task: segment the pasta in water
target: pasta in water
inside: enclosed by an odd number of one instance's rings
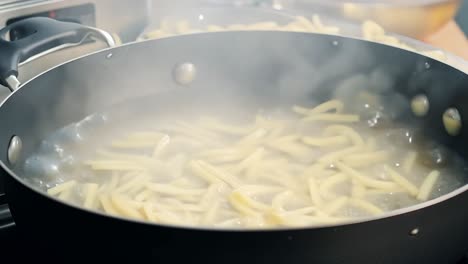
[[[380,216],[386,212],[418,203],[443,194],[438,191],[443,183],[443,171],[425,166],[418,160],[419,150],[413,146],[392,147],[393,142],[379,138],[379,134],[367,126],[363,126],[359,115],[345,113],[346,108],[342,101],[332,100],[313,107],[295,106],[288,113],[268,116],[259,113],[251,122],[236,123],[211,117],[202,117],[189,121],[179,120],[164,122],[153,129],[128,132],[118,138],[106,143],[93,154],[74,164],[67,181],[46,186],[48,194],[88,209],[101,211],[111,215],[165,224],[222,228],[256,228],[297,227],[339,223],[362,217]]]

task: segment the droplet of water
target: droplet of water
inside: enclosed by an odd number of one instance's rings
[[[431,66],[429,62],[425,62],[425,64],[424,65],[426,69],[430,69]]]
[[[39,147],[38,153],[43,155],[46,154],[53,155],[57,157],[63,157],[65,151],[63,147],[60,145],[50,141],[46,140],[43,140]]]
[[[26,174],[32,177],[39,177],[43,179],[46,178],[51,178],[58,177],[60,174],[59,162],[57,160],[53,159],[43,156],[32,156],[25,161],[24,168]]]
[[[49,138],[51,142],[60,146],[66,146],[71,144],[75,144],[83,141],[84,140],[82,132],[79,126],[75,123],[67,126],[53,133]]]
[[[332,43],[333,46],[338,46],[339,44],[340,43],[336,40],[332,41]]]

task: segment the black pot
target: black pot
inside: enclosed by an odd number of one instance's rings
[[[453,263],[468,250],[468,192],[465,186],[434,200],[378,217],[341,225],[261,231],[251,230],[238,231],[189,228],[152,224],[109,216],[63,203],[25,181],[29,176],[21,173],[21,164],[48,134],[89,114],[115,108],[129,107],[143,111],[169,109],[214,104],[220,105],[231,100],[254,100],[260,105],[280,105],[292,102],[323,101],[329,99],[340,81],[358,73],[367,73],[380,68],[394,81],[380,93],[390,103],[396,94],[406,103],[399,106],[396,122],[417,127],[427,136],[466,158],[468,154],[468,130],[462,128],[456,136],[448,135],[442,122],[442,116],[448,108],[457,109],[461,117],[461,124],[466,124],[468,116],[468,76],[452,67],[418,54],[379,44],[336,36],[302,33],[280,32],[222,32],[196,34],[130,44],[105,50],[70,62],[43,73],[15,90],[17,70],[9,66],[0,67],[4,83],[16,91],[1,105],[0,157],[8,202],[15,221],[22,232],[56,248],[56,252],[65,252],[77,257],[125,260],[193,261],[233,263],[247,262],[306,263]],[[42,46],[30,52],[21,52],[27,45],[16,46],[14,42],[8,42],[14,52],[4,53],[3,40],[0,44],[0,61],[13,65],[39,51],[46,50]],[[426,116],[418,118],[412,114],[409,103],[415,95],[426,95],[431,106]],[[182,63],[190,63],[197,69],[183,83],[174,68]],[[13,136],[23,144],[9,149]],[[14,56],[14,62],[10,61],[13,53],[27,56]],[[53,38],[62,44],[63,38]],[[74,28],[64,32],[76,32]]]

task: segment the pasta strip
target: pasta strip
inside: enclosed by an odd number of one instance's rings
[[[397,172],[388,166],[386,164],[384,167],[384,171],[389,174],[393,181],[400,185],[403,188],[411,195],[414,196],[418,195],[419,190],[418,189],[417,187],[406,178],[402,176]]]
[[[199,204],[200,207],[205,208],[207,209],[213,200],[215,200],[218,193],[218,189],[221,189],[223,184],[224,183],[219,183],[221,184],[211,184],[208,188],[208,189],[203,196],[200,201]]]
[[[342,196],[341,196],[330,202],[325,206],[323,208],[324,212],[325,212],[330,215],[332,215],[339,211],[340,210],[345,206],[349,199],[348,197]]]
[[[194,196],[203,195],[206,191],[206,189],[190,189],[180,188],[166,184],[148,183],[144,184],[148,190],[154,191],[154,192],[166,195],[176,195],[174,196],[181,195],[190,195],[188,196],[196,195]]]
[[[346,114],[331,114],[323,113],[321,114],[317,114],[311,115],[306,117],[301,120],[303,122],[326,121],[331,122],[349,122],[351,123],[360,121],[360,117],[358,115]]]
[[[304,31],[309,31],[314,32],[318,31],[317,27],[308,19],[303,16],[296,16],[296,19],[297,23],[301,25]]]
[[[272,21],[268,21],[264,22],[260,22],[249,25],[247,25],[247,29],[252,30],[270,30],[275,29],[279,26],[278,25],[276,22]]]
[[[149,131],[150,132],[145,132],[141,131],[143,132],[136,132],[129,135],[128,136],[127,138],[130,140],[145,140],[157,142],[164,136],[165,136],[165,134],[157,132]]]
[[[323,204],[323,200],[320,194],[318,185],[315,179],[311,177],[311,178],[308,179],[308,182],[309,194],[314,205],[318,207],[321,207]]]
[[[336,162],[335,164],[340,170],[349,175],[363,184],[364,186],[372,188],[381,189],[387,190],[396,188],[396,184],[392,182],[386,181],[375,180],[367,177],[355,170],[350,167],[347,166],[340,162]]]
[[[115,148],[124,149],[133,149],[150,148],[157,144],[158,141],[154,140],[123,140],[121,141],[115,141],[111,143],[111,147]]]
[[[272,203],[272,207],[274,210],[281,211],[285,211],[284,207],[287,200],[293,194],[289,191],[285,191],[278,194],[273,198]]]
[[[155,213],[153,212],[153,208],[152,204],[147,202],[148,203],[144,203],[142,209],[143,209],[143,213],[146,219],[153,222],[158,222],[159,220]]]
[[[352,198],[347,201],[351,204],[351,205],[361,209],[375,216],[375,215],[379,215],[384,213],[384,211],[378,207],[371,203],[362,199]]]
[[[331,125],[327,127],[326,127],[323,134],[326,136],[337,135],[341,134],[349,137],[355,146],[362,146],[364,145],[364,141],[360,135],[353,129],[347,126],[341,125]]]
[[[134,200],[138,202],[143,202],[148,200],[153,194],[150,190],[145,189],[145,190],[142,191],[135,196]]]
[[[220,170],[211,165],[206,162],[199,160],[200,161],[196,161],[201,167],[204,170],[208,173],[225,182],[229,185],[234,188],[237,188],[241,186],[241,184],[238,179],[231,175],[226,172]]]
[[[86,194],[85,199],[83,205],[83,207],[88,209],[92,209],[96,207],[95,200],[96,202],[97,193],[99,186],[98,184],[97,184],[92,183],[84,185],[86,186]]]
[[[191,134],[195,134],[199,135],[199,137],[208,139],[212,140],[219,139],[219,136],[211,131],[209,131],[200,127],[194,126],[188,123],[180,121],[177,121],[174,123],[182,129],[190,133]]]
[[[99,200],[102,207],[106,213],[113,215],[119,215],[118,211],[113,206],[109,196],[107,195],[101,194],[103,195],[99,195]]]
[[[58,196],[58,198],[64,201],[69,201],[72,194],[72,190],[71,189],[67,189],[67,190],[61,192]]]
[[[359,181],[355,179],[353,179],[352,182],[351,197],[356,198],[361,198],[365,196],[367,191],[365,186]]]
[[[137,155],[120,153],[108,151],[103,149],[100,149],[95,152],[99,155],[114,161],[119,161],[119,162],[123,161],[136,163],[140,162],[141,163],[150,163],[153,161],[150,157],[142,155]],[[92,163],[97,161],[89,161],[89,163]]]
[[[310,214],[314,214],[318,213],[318,209],[316,207],[312,206],[308,207],[304,207],[302,208],[289,211],[287,211],[281,212],[285,215],[294,214],[300,214],[305,215]]]
[[[264,148],[259,148],[256,150],[238,164],[232,171],[232,173],[237,174],[241,173],[242,172],[252,165],[252,164],[260,162],[265,152]]]
[[[207,151],[202,152],[198,155],[205,159],[207,159],[213,162],[234,162],[239,161],[243,159],[247,156],[250,149],[244,148],[237,148],[233,149],[214,149]]]
[[[440,172],[436,170],[432,170],[423,182],[419,190],[417,197],[417,199],[421,201],[425,201],[429,199],[430,194],[431,194],[435,184],[439,178]]]
[[[258,212],[251,208],[249,202],[250,204],[250,199],[245,199],[245,196],[244,196],[238,192],[232,192],[228,199],[232,207],[238,211],[242,214],[248,216],[258,216]]]
[[[315,13],[312,17],[312,21],[315,26],[316,24],[316,26],[320,32],[323,32],[329,34],[337,34],[341,31],[340,30],[338,27],[330,26],[326,26],[322,24],[320,17],[316,14]]]
[[[266,129],[260,128],[258,129],[255,130],[255,131],[239,140],[238,145],[254,145],[262,138],[266,135],[268,131]]]
[[[399,186],[398,187],[398,188],[393,189],[389,190],[377,189],[373,189],[366,191],[365,195],[367,196],[378,195],[385,195],[397,193],[407,193],[407,190],[404,189]]]
[[[303,143],[310,146],[321,147],[337,146],[347,144],[349,141],[347,137],[343,136],[333,136],[331,137],[318,138],[308,137],[302,137],[301,139]]]
[[[111,191],[118,187],[119,182],[120,178],[119,180],[119,176],[118,174],[114,172],[111,177],[111,180],[108,186],[108,191]]]
[[[201,125],[206,127],[208,129],[213,130],[217,132],[221,132],[230,135],[238,136],[242,136],[248,134],[254,129],[250,127],[243,127],[225,124],[213,118],[205,117],[200,119]]]
[[[333,111],[336,113],[340,113],[344,110],[344,105],[341,101],[337,100],[330,100],[315,107],[311,109],[306,108],[298,106],[294,106],[293,109],[294,112],[305,115],[320,114],[328,112]]]
[[[332,193],[331,189],[332,189],[337,185],[341,184],[349,180],[349,176],[345,174],[341,173],[338,173],[328,178],[324,181],[322,183],[319,188],[319,189],[321,196],[329,199],[337,197],[336,196],[336,195]]]
[[[375,151],[377,152],[373,152],[361,154],[354,154],[347,156],[343,158],[343,162],[348,165],[354,168],[357,168],[369,166],[387,161],[389,159],[390,155],[387,151]]]
[[[253,185],[243,185],[243,186],[236,189],[236,191],[250,195],[257,194],[266,194],[284,191],[284,188],[275,187],[273,186]]]
[[[195,175],[201,178],[209,183],[214,184],[221,183],[222,181],[202,167],[198,161],[191,161],[190,163],[190,167]]]
[[[220,202],[219,202],[215,200],[211,206],[209,208],[204,214],[200,222],[202,223],[200,224],[206,224],[204,225],[213,224],[216,220],[217,212],[219,211],[220,207]]]
[[[144,219],[144,218],[132,205],[129,201],[129,200],[120,195],[119,195],[115,193],[111,194],[110,200],[113,206],[118,213],[127,217],[129,217],[139,219]]]
[[[413,151],[409,152],[405,159],[404,159],[402,167],[404,173],[410,173],[413,168],[415,162],[417,158],[417,153]]]
[[[143,170],[144,170],[144,167],[134,162],[123,161],[115,160],[100,160],[96,161],[89,161],[85,162],[85,164],[90,166],[94,170],[99,170],[116,171],[120,170],[122,171]]]
[[[301,157],[307,156],[308,151],[310,150],[306,147],[297,143],[285,141],[280,141],[278,142],[274,142],[266,144],[271,148],[275,149],[291,156],[296,157]]]
[[[164,150],[170,143],[170,138],[168,135],[164,135],[157,143],[153,151],[153,158],[158,158]]]
[[[366,150],[370,152],[375,150],[377,145],[376,139],[374,137],[370,137],[367,142],[366,145]]]
[[[71,180],[71,181],[66,182],[58,185],[47,190],[47,193],[50,195],[54,196],[70,189],[74,187],[77,183],[75,180]]]
[[[328,153],[325,155],[319,158],[319,162],[328,164],[333,163],[338,160],[339,160],[343,157],[357,152],[361,150],[363,148],[359,146],[354,146],[345,149]]]
[[[240,226],[241,222],[241,219],[239,218],[234,218],[218,223],[216,223],[215,226],[220,227],[227,227]]]
[[[237,201],[242,204],[254,209],[265,211],[270,209],[270,206],[267,205],[263,203],[257,201],[251,198],[247,195],[238,190],[234,190],[231,194],[229,199],[233,199]]]
[[[123,184],[116,189],[115,190],[115,191],[120,193],[129,191],[131,189],[136,187],[141,188],[143,188],[148,180],[148,176],[146,175],[138,175],[134,177],[133,177],[128,181]]]

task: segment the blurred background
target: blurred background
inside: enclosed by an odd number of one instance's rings
[[[468,3],[467,1],[463,1],[459,12],[456,17],[456,21],[459,23],[463,30],[465,34],[468,33]]]
[[[323,21],[331,21],[328,25],[336,26],[343,30],[339,32],[344,35],[358,35],[353,31],[352,27],[371,20],[387,32],[396,34],[430,44],[468,60],[468,43],[466,39],[466,32],[468,32],[468,2],[461,0],[221,0],[187,1],[153,0],[153,7],[152,28],[158,27],[154,20],[166,16],[177,16],[176,13],[183,13],[182,9],[196,8],[200,6],[218,6],[255,7],[275,10],[279,13],[310,18],[314,15],[319,15]],[[237,21],[231,21],[235,24],[243,24],[248,23],[245,15],[240,15]],[[237,11],[226,11],[221,13],[229,19],[229,15]],[[217,15],[216,22],[222,22],[221,15]],[[278,21],[279,17],[274,18],[264,19]],[[252,12],[249,17],[257,17]],[[178,16],[178,20],[183,20],[182,16]]]
[[[208,31],[235,30],[282,30],[331,34],[355,37],[399,47],[426,55],[453,65],[468,72],[468,42],[466,38],[468,31],[468,1],[458,0],[0,0],[0,28],[22,19],[34,16],[44,16],[100,28],[110,32],[121,43],[185,34]],[[104,48],[101,42],[89,41],[83,45],[57,52],[22,66],[20,72],[21,81],[25,81],[50,67],[85,54]]]

